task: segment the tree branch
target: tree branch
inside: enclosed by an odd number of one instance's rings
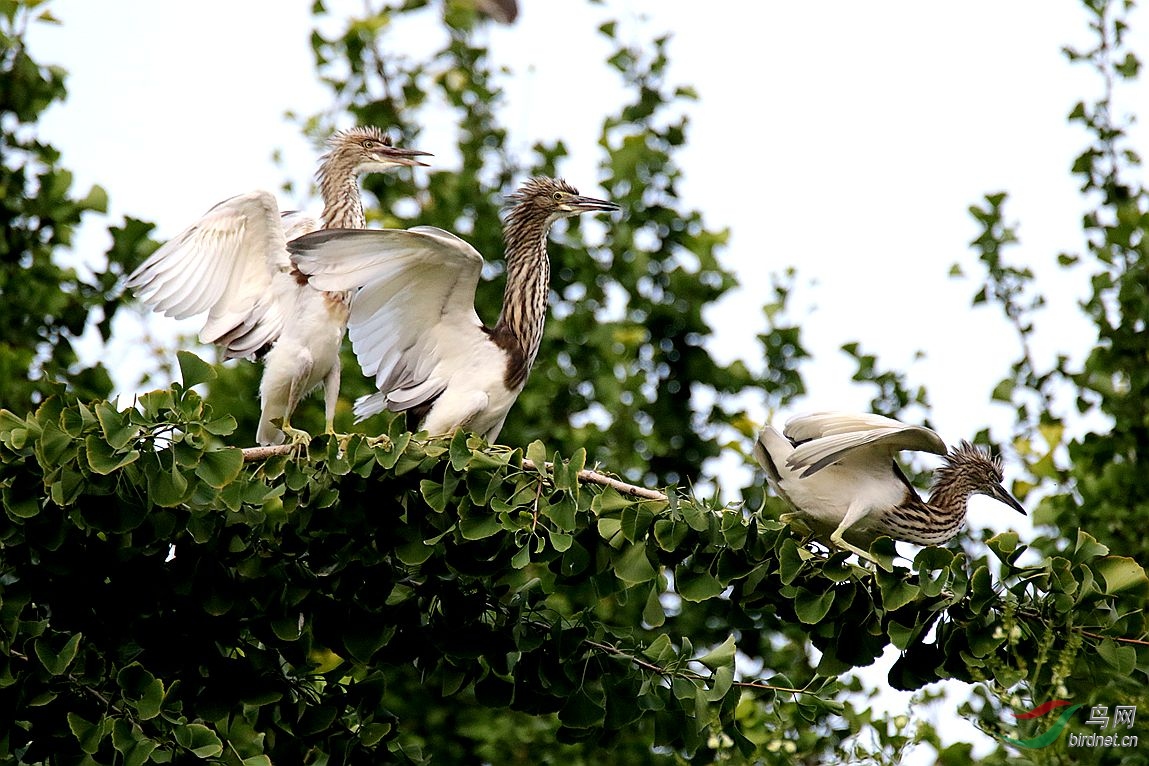
[[[585,640],[587,645],[612,655],[629,661],[638,667],[653,673],[661,677],[680,677],[695,681],[706,681],[707,677],[689,670],[671,670],[634,655],[612,645],[592,640]],[[734,681],[732,685],[742,688],[750,688],[783,693],[800,694],[814,694],[808,690],[770,685],[760,681]]]
[[[667,501],[667,496],[661,492],[630,484],[598,472],[585,469],[578,472],[578,478],[580,482],[609,487],[623,494],[646,500]],[[297,445],[286,444],[280,445],[242,448],[243,460],[249,462],[264,460],[278,456],[291,454],[297,449]],[[532,470],[539,469],[533,461],[524,458],[522,465],[525,469]],[[552,468],[552,464],[548,462],[543,465],[548,470]]]
[[[1106,636],[1081,629],[1082,635],[1099,640],[1103,640],[1108,639],[1116,642],[1132,644],[1144,646],[1149,646],[1149,641],[1139,639],[1115,636]]]
[[[668,501],[667,496],[661,492],[629,484],[595,471],[585,469],[579,471],[578,478],[581,482],[590,483],[613,488],[621,493],[644,499],[660,501]],[[523,467],[529,470],[537,470],[536,463],[528,459],[523,459]],[[553,468],[552,463],[548,462],[543,464],[548,471]]]
[[[252,462],[269,459],[269,458],[284,455],[288,455],[295,451],[297,445],[287,444],[282,445],[262,446],[244,448],[241,450],[244,462]]]

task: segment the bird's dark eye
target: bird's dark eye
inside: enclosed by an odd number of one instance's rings
[[[556,201],[562,201],[565,195],[560,191],[556,191],[552,194],[552,198]]]

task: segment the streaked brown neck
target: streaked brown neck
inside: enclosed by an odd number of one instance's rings
[[[321,165],[318,174],[319,188],[324,204],[320,228],[342,228],[359,229],[366,228],[366,220],[356,173],[355,169],[347,159],[337,156],[332,156],[325,159]]]
[[[968,499],[972,493],[972,488],[968,483],[960,481],[952,482],[937,482],[933,488],[928,504],[939,512],[948,516],[960,515],[964,517]]]
[[[551,223],[547,216],[537,211],[518,206],[509,213],[504,228],[506,247],[507,278],[502,309],[496,325],[491,331],[492,339],[507,352],[510,361],[505,381],[509,390],[519,387],[524,383],[539,349],[545,324],[549,294],[550,264],[546,249],[546,239]]]
[[[882,510],[879,515],[881,522],[892,537],[921,545],[936,545],[944,543],[955,535],[964,523],[966,512],[966,501],[970,493],[959,488],[967,482],[955,481],[961,474],[952,477],[946,476],[935,480],[933,490],[929,501],[924,501],[895,462],[892,469],[904,485],[904,495],[902,501],[895,507]]]

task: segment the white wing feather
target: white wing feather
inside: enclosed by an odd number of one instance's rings
[[[128,278],[127,284],[145,304],[177,319],[208,313],[199,338],[206,343],[217,343],[225,348],[225,357],[247,357],[278,338],[286,319],[291,316],[300,287],[293,277],[286,247],[287,239],[317,228],[315,220],[297,213],[281,216],[273,194],[259,191],[230,198],[214,206],[197,222],[161,247]]]
[[[909,425],[879,415],[832,412],[820,412],[796,417],[787,422],[784,431],[786,437],[799,444],[786,460],[791,469],[805,469],[801,476],[806,477],[827,466],[855,455],[861,455],[860,450],[870,448],[875,459],[886,460],[895,452],[902,450],[928,451],[937,454],[946,454],[948,448],[937,433],[925,427]]]
[[[385,409],[405,410],[436,398],[448,385],[444,362],[466,352],[481,332],[482,324],[474,309],[474,299],[483,264],[482,256],[464,240],[436,227],[417,227],[407,230],[326,230],[291,243],[292,260],[314,288],[331,291],[357,290],[352,300],[347,332],[364,374],[374,377],[380,393],[362,399],[354,409],[360,419]]]

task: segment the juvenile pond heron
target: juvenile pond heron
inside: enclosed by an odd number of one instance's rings
[[[795,511],[782,517],[782,521],[800,520],[832,544],[874,561],[865,548],[882,535],[919,545],[939,545],[953,538],[964,523],[969,496],[984,494],[1025,515],[1024,507],[1003,487],[1002,462],[966,442],[950,451],[935,431],[877,415],[836,412],[818,412],[789,419],[782,434],[768,424],[760,432],[752,453],[765,471],[768,483]],[[944,454],[943,463],[934,473],[931,498],[924,502],[893,458],[902,449]]]
[[[466,428],[494,442],[525,383],[541,343],[548,304],[550,263],[546,248],[547,235],[554,221],[584,213],[618,211],[614,203],[581,195],[565,181],[548,178],[529,179],[511,196],[503,226],[506,266],[506,283],[502,310],[494,327],[483,326],[473,301],[485,260],[469,243],[442,229],[422,225],[408,230],[326,231],[305,236],[289,244],[295,261],[317,290],[353,291],[348,333],[364,374],[374,378],[379,392],[359,398],[353,409],[359,420],[386,410],[408,412],[408,424],[438,435]]]
[[[264,369],[260,387],[261,413],[256,440],[263,445],[283,443],[286,431],[298,439],[306,435],[290,428],[289,419],[303,397],[322,384],[324,388],[327,431],[332,431],[339,388],[340,367],[339,350],[346,327],[350,293],[315,290],[295,268],[287,250],[287,241],[321,228],[360,229],[367,227],[358,182],[359,174],[425,164],[416,159],[429,153],[396,147],[379,129],[368,126],[335,133],[330,139],[316,176],[324,206],[320,221],[298,212],[281,213],[273,193],[258,191],[233,197],[214,206],[198,221],[161,247],[130,275],[126,283],[147,306],[178,319],[207,313],[199,340],[222,346],[224,358],[263,359]]]

